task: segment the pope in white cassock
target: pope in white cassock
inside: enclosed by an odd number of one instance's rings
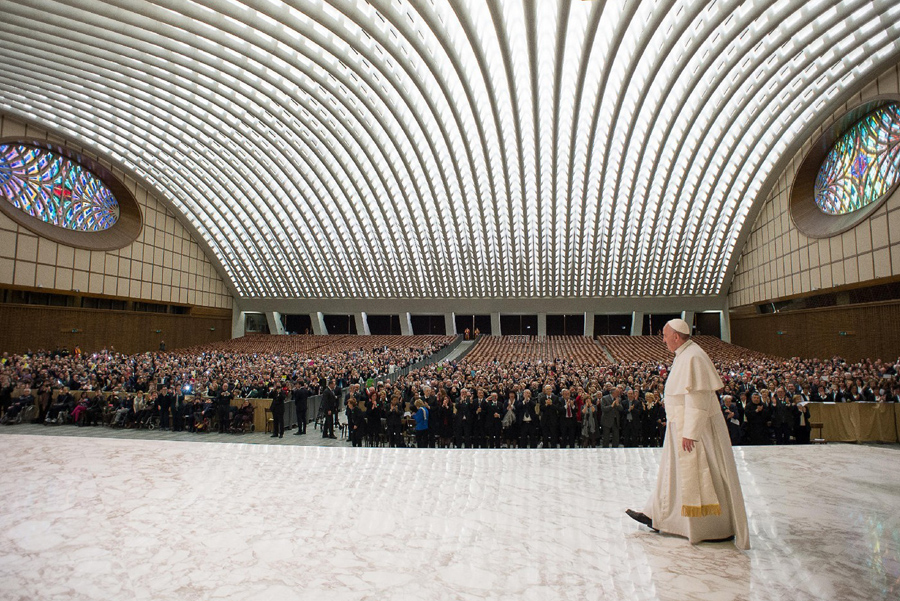
[[[663,338],[669,350],[676,354],[665,385],[665,406],[667,425],[656,490],[642,513],[628,510],[630,517],[656,530],[686,537],[692,543],[734,539],[736,547],[749,550],[749,533],[745,508],[728,431],[716,394],[724,385],[707,353],[690,339],[690,326],[680,318],[668,322],[663,331]]]

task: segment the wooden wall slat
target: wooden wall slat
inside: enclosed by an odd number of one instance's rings
[[[895,361],[900,357],[900,300],[881,303],[825,308],[760,315],[731,315],[732,343],[758,351],[783,357],[826,358],[838,356],[853,362],[868,358]],[[850,335],[840,335],[845,331]]]
[[[22,353],[28,350],[51,350],[64,346],[71,350],[77,345],[87,353],[110,347],[128,354],[158,350],[160,341],[165,340],[167,350],[229,339],[231,335],[231,320],[220,317],[212,317],[58,307],[7,304],[0,306],[0,352]]]

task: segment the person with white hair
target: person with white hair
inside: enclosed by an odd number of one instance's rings
[[[668,349],[676,354],[665,385],[665,406],[667,425],[656,489],[643,512],[627,510],[628,516],[654,530],[687,537],[692,542],[733,540],[739,549],[749,549],[749,532],[744,502],[728,431],[716,394],[724,385],[706,352],[690,339],[690,326],[680,318],[668,322],[663,330],[663,337]]]

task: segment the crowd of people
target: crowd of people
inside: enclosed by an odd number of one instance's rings
[[[347,411],[354,444],[399,444],[398,429],[404,417],[415,422],[417,444],[432,447],[528,447],[659,446],[665,434],[664,386],[669,363],[639,362],[598,365],[557,359],[546,361],[447,363],[425,366],[399,378],[396,383],[382,382],[366,390],[354,389],[350,395],[356,402]],[[782,360],[756,357],[748,361],[730,359],[715,361],[726,387],[718,395],[733,444],[809,443],[810,433],[809,402],[900,402],[900,386],[895,379],[900,364],[871,361],[850,364],[837,357],[829,360]]]
[[[241,346],[126,355],[109,350],[96,353],[40,352],[2,356],[0,363],[0,422],[16,423],[26,414],[31,421],[85,425],[104,423],[126,427],[156,426],[162,429],[201,431],[214,427],[220,432],[242,431],[253,417],[250,402],[232,403],[232,399],[269,398],[296,401],[302,432],[315,415],[300,415],[306,399],[330,388],[335,399],[330,406],[325,436],[334,436],[331,425],[344,426],[353,445],[498,448],[503,447],[551,448],[660,446],[666,431],[664,385],[670,363],[657,360],[597,363],[561,358],[506,360],[499,358],[431,363],[396,378],[400,368],[415,364],[438,350],[443,344],[431,340],[405,347],[345,348],[328,353],[237,352]],[[787,444],[809,442],[809,402],[900,402],[897,374],[900,362],[782,359],[754,355],[744,360],[733,349],[723,358],[712,357],[726,386],[718,393],[733,444]],[[283,435],[283,423],[274,435]]]

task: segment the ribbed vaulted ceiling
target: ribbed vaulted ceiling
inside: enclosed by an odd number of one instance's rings
[[[26,0],[0,2],[0,109],[64,133],[143,178],[195,227],[217,256],[239,294],[246,297],[451,298],[720,294],[729,281],[729,264],[764,182],[787,151],[832,102],[885,69],[900,49],[900,4],[894,0],[741,2],[529,0],[251,1]]]

